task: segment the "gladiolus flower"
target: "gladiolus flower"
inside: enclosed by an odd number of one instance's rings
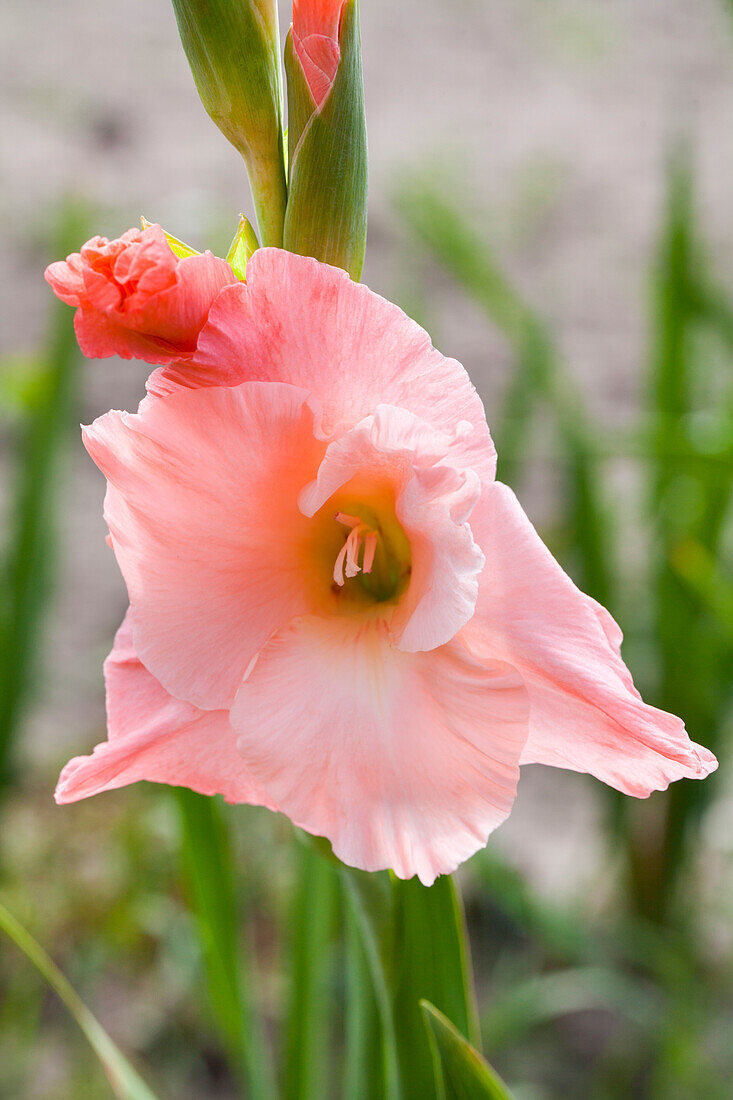
[[[75,329],[80,348],[87,357],[101,358],[116,355],[126,359],[139,358],[151,363],[165,363],[192,355],[212,304],[222,288],[237,280],[229,264],[207,252],[180,259],[175,255],[159,225],[150,225],[143,230],[131,229],[116,240],[94,237],[64,261],[53,263],[46,269],[45,278],[61,300],[76,308]]]
[[[86,447],[109,481],[105,509],[113,547],[129,590],[130,612],[108,663],[109,743],[63,770],[56,798],[68,801],[143,777],[275,806],[305,830],[328,837],[342,861],[369,870],[388,867],[428,884],[474,853],[512,809],[521,762],[540,761],[591,773],[623,791],[643,797],[683,776],[702,778],[716,766],[713,755],[690,741],[680,720],[643,703],[620,656],[621,632],[606,611],[576,588],[547,551],[510,490],[495,481],[495,455],[480,401],[463,368],[434,349],[427,335],[398,309],[334,268],[280,251],[261,250],[249,261],[248,282],[223,289],[212,308],[192,360],[157,370],[137,415],[109,412],[84,431]]]

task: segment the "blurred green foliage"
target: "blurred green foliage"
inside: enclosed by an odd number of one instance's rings
[[[499,477],[518,487],[533,460],[533,425],[539,415],[553,428],[563,486],[554,549],[579,585],[612,610],[626,628],[627,648],[638,658],[632,666],[643,695],[656,705],[682,716],[693,736],[727,762],[731,732],[733,646],[730,625],[733,459],[732,314],[729,295],[716,284],[697,227],[689,156],[682,148],[670,157],[666,205],[652,274],[648,379],[642,415],[632,432],[615,435],[590,415],[543,319],[508,282],[490,245],[463,213],[459,201],[424,175],[403,180],[396,197],[399,212],[417,240],[505,335],[514,356],[501,414],[493,422],[499,457]],[[719,1036],[731,1023],[731,966],[715,958],[701,934],[707,915],[699,900],[701,823],[718,796],[719,777],[701,783],[684,780],[640,803],[609,791],[609,823],[624,851],[626,873],[618,883],[614,919],[602,934],[539,903],[517,876],[484,853],[472,863],[503,917],[533,944],[534,969],[522,980],[510,966],[504,994],[494,991],[484,1023],[485,1048],[494,1054],[500,1045],[516,1047],[518,1073],[541,1048],[537,1033],[568,1015],[616,1017],[606,1031],[602,1054],[574,1078],[553,1051],[555,1087],[548,1087],[545,1065],[543,1096],[727,1097],[733,1058]],[[629,500],[612,503],[604,468],[618,456],[634,462],[636,482],[644,488],[641,511]],[[631,574],[620,550],[641,529],[649,537],[650,563],[643,575]]]
[[[49,599],[55,562],[58,489],[74,404],[79,354],[68,308],[62,302],[54,302],[47,346],[38,363],[8,364],[0,377],[0,388],[6,405],[19,411],[21,420],[16,483],[4,559],[0,565],[0,800],[11,777],[13,742],[36,670],[44,611]],[[55,253],[66,256],[84,238],[85,212],[71,205],[61,213]]]

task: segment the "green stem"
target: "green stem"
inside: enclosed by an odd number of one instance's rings
[[[259,239],[262,246],[282,248],[287,197],[287,190],[284,163],[283,142],[281,133],[280,138],[279,160],[274,164],[269,160],[255,163],[251,159],[247,167],[259,232]]]

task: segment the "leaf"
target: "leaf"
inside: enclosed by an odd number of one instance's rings
[[[357,280],[361,277],[366,244],[367,194],[367,153],[358,9],[357,0],[346,0],[341,16],[340,45],[341,55],[334,83],[322,106],[316,110],[292,43],[292,30],[286,41],[285,62],[288,90],[290,166],[289,189],[284,232],[284,247],[293,252],[309,256],[345,269]]]
[[[725,633],[729,644],[733,641],[733,578],[725,573],[714,555],[705,547],[692,537],[681,541],[674,549],[670,558],[672,567],[695,593],[710,615],[718,621]]]
[[[430,996],[451,1013],[472,1036],[479,1030],[470,968],[466,932],[460,900],[452,878],[441,876],[431,888],[423,887],[416,879],[406,882],[393,876],[371,875],[343,868],[342,881],[367,962],[381,1027],[384,1082],[382,1095],[391,1100],[423,1100],[436,1095],[431,1050],[421,1017],[419,1000]]]
[[[0,607],[0,796],[11,778],[13,748],[27,697],[37,671],[40,635],[53,583],[59,499],[58,480],[62,473],[64,448],[75,429],[73,410],[76,403],[79,356],[71,313],[62,302],[53,303],[48,341],[40,371],[33,377],[17,467],[17,480],[8,514],[8,538]],[[54,247],[55,255],[67,255],[85,236],[88,213],[72,205],[60,210],[58,239]]]
[[[462,907],[455,883],[451,876],[440,876],[431,888],[425,887],[416,879],[404,881],[392,876],[393,930],[392,992],[395,1026],[404,1096],[421,1100],[432,1095],[434,1089],[430,1050],[423,1024],[419,1003],[423,998],[429,1000],[456,1021],[461,1030],[473,1038],[478,1036],[478,1020],[470,964],[468,942]]]
[[[83,1032],[102,1065],[118,1100],[156,1100],[154,1095],[122,1054],[104,1029],[87,1007],[62,973],[38,943],[0,902],[0,927],[25,955],[60,998]]]
[[[381,1066],[383,1077],[383,1090],[380,1095],[386,1100],[401,1100],[402,1094],[392,998],[390,990],[390,967],[392,944],[391,901],[389,880],[386,875],[362,872],[343,866],[341,872],[341,882],[370,976],[381,1030]]]
[[[284,1100],[305,1100],[328,1095],[329,1014],[336,928],[338,885],[337,871],[329,858],[324,858],[310,838],[303,834],[295,848],[297,863],[297,880],[290,923],[291,935],[288,972],[291,995],[286,1027]]]
[[[345,962],[346,980],[344,1100],[381,1100],[384,1096],[384,1076],[382,1068],[382,1037],[379,1012],[367,955],[354,908],[345,895]]]
[[[250,957],[245,976],[240,948],[239,917],[227,824],[219,801],[184,788],[173,788],[181,814],[183,864],[204,958],[210,1000],[214,1014],[224,1037],[233,1068],[247,1087],[247,1095],[254,1100],[267,1100],[275,1095],[267,1048],[258,1028],[251,995],[253,963]]]
[[[533,1029],[558,1017],[600,1009],[625,1017],[639,1030],[647,1028],[658,1019],[661,1008],[658,997],[647,988],[648,983],[628,977],[610,967],[586,966],[543,973],[524,980],[513,980],[504,992],[494,991],[489,1011],[482,1016],[482,1034],[493,1051],[522,1040]]]
[[[244,215],[240,215],[238,229],[227,253],[226,258],[237,278],[242,281],[246,281],[246,271],[247,263],[252,254],[259,248],[259,243],[255,232],[250,222]]]
[[[680,559],[685,564],[686,548],[698,544],[697,557],[717,559],[730,508],[733,485],[729,464],[691,463],[687,426],[698,409],[703,382],[709,382],[713,362],[701,354],[695,338],[700,322],[718,328],[716,319],[700,309],[707,292],[700,280],[701,253],[695,210],[695,194],[690,150],[684,145],[674,151],[669,163],[666,210],[658,247],[653,284],[655,314],[648,385],[654,413],[653,460],[649,472],[649,497],[654,525],[654,573],[650,590],[658,676],[653,704],[682,716],[695,738],[715,752],[721,747],[725,709],[729,694],[731,650],[715,620],[710,617],[703,594],[679,573]],[[635,914],[662,925],[670,919],[677,900],[681,866],[691,848],[687,846],[706,806],[717,790],[714,777],[703,783],[676,783],[657,801],[665,806],[662,830],[652,831],[642,809],[634,814],[640,825],[630,831],[629,856]]]
[[[181,41],[202,103],[211,118],[244,159],[248,171],[262,243],[281,248],[287,192],[283,151],[280,54],[276,4],[270,0],[172,0]]]
[[[485,1060],[460,1033],[447,1017],[428,1001],[424,999],[419,1003],[424,1023],[433,1044],[434,1062],[441,1100],[511,1100],[511,1095],[506,1086]]]
[[[164,230],[162,231],[171,250],[178,258],[182,259],[201,254],[198,251],[181,241]],[[149,228],[154,224],[149,221],[142,215],[141,220],[142,229],[145,230]]]

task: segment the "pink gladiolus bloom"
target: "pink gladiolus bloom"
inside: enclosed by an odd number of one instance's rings
[[[76,308],[75,329],[80,348],[87,357],[101,358],[117,355],[126,358],[139,358],[151,363],[165,363],[193,354],[199,333],[220,290],[237,280],[229,265],[209,252],[181,259],[174,255],[159,225],[152,225],[144,230],[131,229],[114,241],[95,236],[76,253],[47,267],[45,277],[58,297]]]
[[[341,15],[346,0],[293,0],[293,45],[302,68],[316,107],[320,107],[330,91],[334,81],[340,58],[339,35]]]
[[[247,285],[234,284],[218,294],[191,361],[160,367],[137,414],[109,412],[84,431],[86,447],[109,481],[105,509],[113,547],[129,590],[130,610],[106,667],[111,739],[91,756],[72,761],[62,773],[56,798],[66,802],[143,777],[278,808],[310,833],[327,836],[342,861],[371,871],[387,867],[428,884],[476,852],[512,808],[521,763],[540,762],[585,771],[629,794],[644,796],[682,777],[704,777],[717,765],[712,754],[689,740],[681,720],[644,704],[620,655],[621,631],[606,611],[578,590],[546,549],[509,488],[495,481],[495,456],[482,405],[463,367],[434,350],[426,333],[395,307],[333,267],[267,248],[250,260]]]

